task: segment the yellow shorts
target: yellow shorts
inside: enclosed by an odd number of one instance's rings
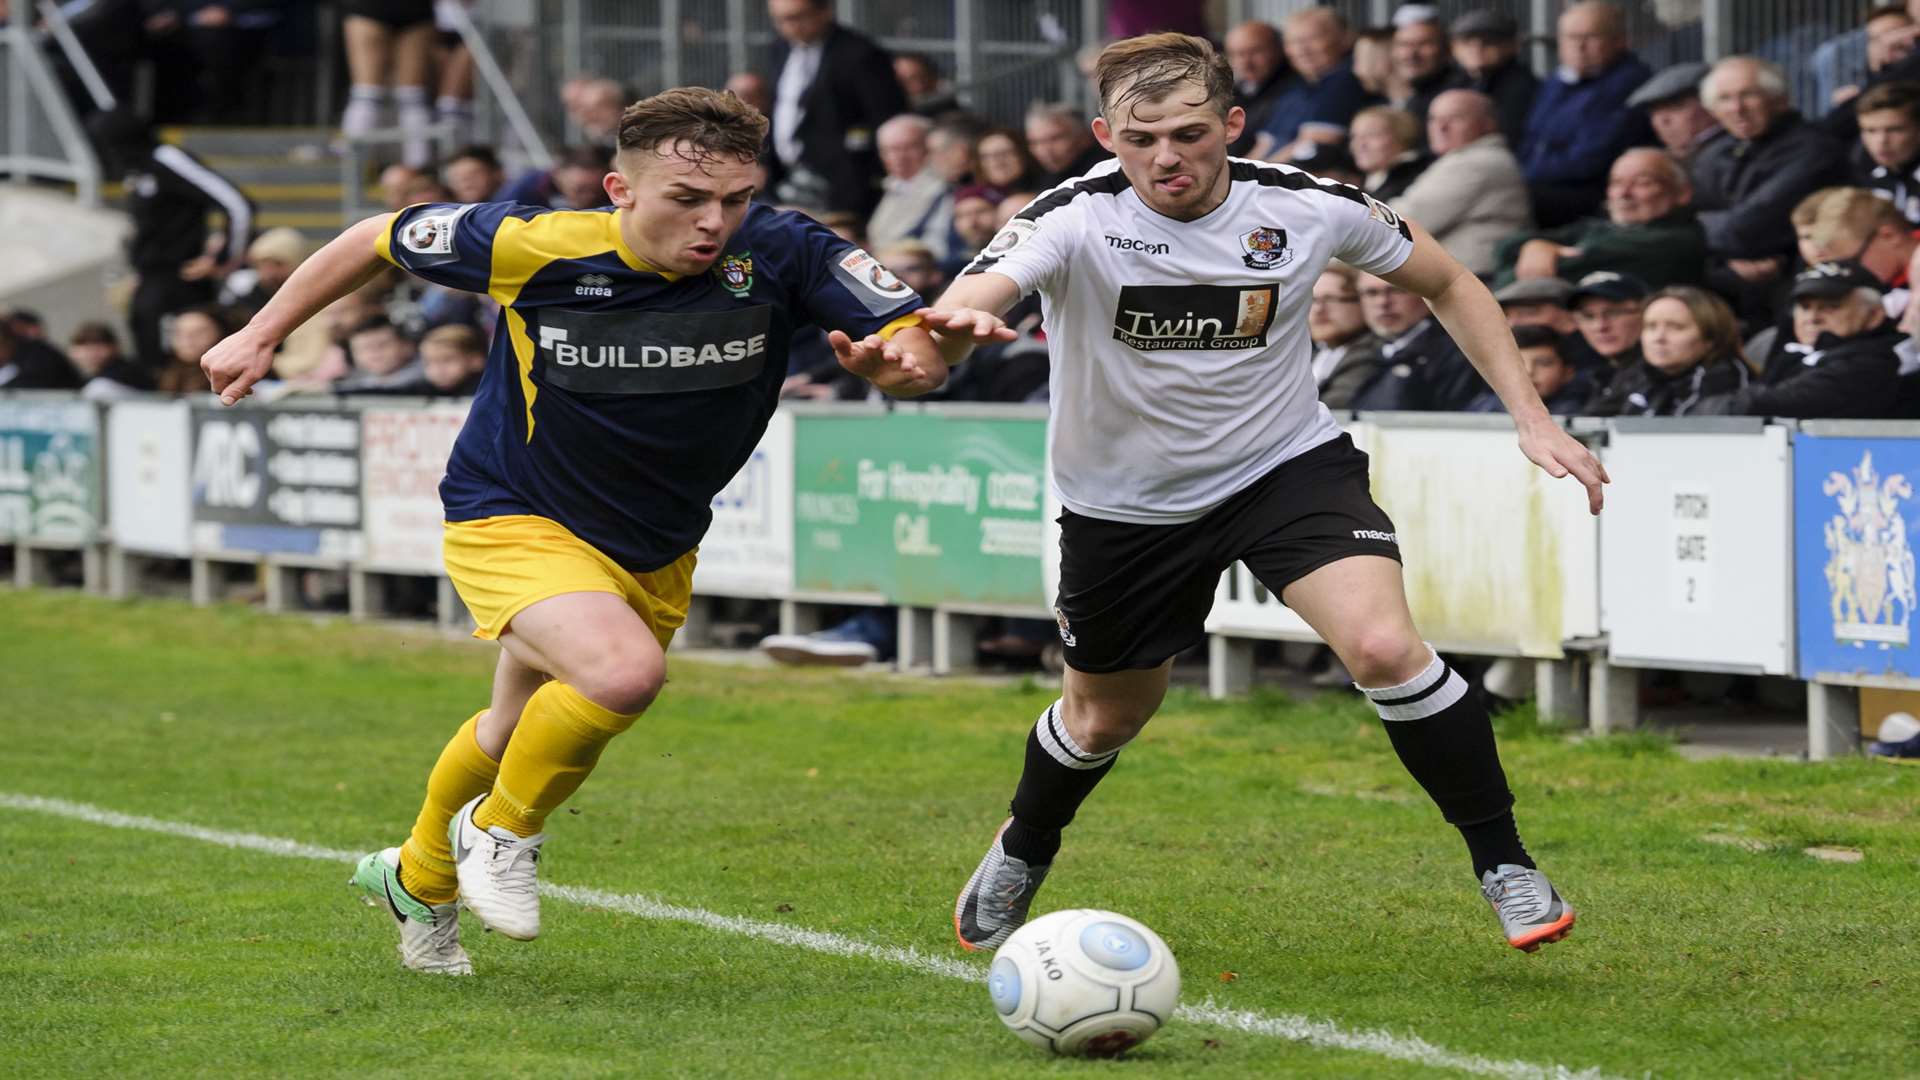
[[[696,557],[692,550],[658,570],[634,575],[554,520],[534,515],[507,515],[469,521],[444,523],[443,558],[450,579],[478,625],[473,636],[491,641],[504,632],[515,615],[536,602],[569,592],[605,592],[622,596],[650,628],[664,650],[687,616]]]

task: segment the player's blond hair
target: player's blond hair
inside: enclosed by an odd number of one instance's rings
[[[662,156],[672,152],[702,162],[712,159],[756,160],[767,136],[768,118],[730,92],[697,87],[681,87],[662,92],[629,105],[622,114],[617,143],[620,156],[649,151]]]
[[[1111,122],[1136,104],[1158,102],[1190,84],[1198,84],[1206,95],[1203,101],[1185,104],[1211,104],[1224,118],[1233,103],[1233,76],[1226,60],[1207,39],[1174,32],[1163,32],[1122,39],[1103,48],[1096,61],[1093,76],[1102,104],[1102,112]]]

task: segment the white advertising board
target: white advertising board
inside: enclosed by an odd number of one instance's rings
[[[386,408],[372,406],[361,413],[365,562],[369,569],[391,573],[437,575],[444,571],[441,553],[443,508],[438,490],[455,440],[466,418],[466,403]]]
[[[1597,529],[1587,512],[1584,490],[1571,479],[1553,480],[1520,455],[1508,424],[1416,426],[1362,423],[1351,425],[1356,444],[1371,455],[1372,494],[1395,522],[1410,607],[1422,634],[1442,649],[1481,655],[1561,658],[1565,640],[1596,635],[1599,627]],[[1223,579],[1207,630],[1224,635],[1312,639],[1311,630],[1236,564]]]
[[[185,401],[126,401],[112,404],[106,417],[109,525],[115,544],[126,550],[181,558],[191,555],[191,412]]]
[[[784,597],[792,591],[794,556],[794,422],[791,413],[777,410],[752,455],[732,481],[713,500],[713,522],[699,546],[694,582],[696,594],[760,597]]]
[[[1687,666],[1773,674],[1794,673],[1794,605],[1791,569],[1791,462],[1788,429],[1778,425],[1747,433],[1658,431],[1647,425],[1620,425],[1612,432],[1604,459],[1613,481],[1601,523],[1602,618],[1613,662],[1626,666]]]

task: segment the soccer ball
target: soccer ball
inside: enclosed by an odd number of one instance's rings
[[[1171,951],[1155,932],[1134,919],[1113,912],[1079,909],[1051,912],[1017,929],[997,951],[988,975],[988,991],[1001,1020],[1023,1040],[1063,1055],[1116,1056],[1147,1038],[1171,1017],[1179,994],[1179,971]]]

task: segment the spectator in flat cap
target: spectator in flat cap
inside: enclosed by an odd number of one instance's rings
[[[1702,148],[1725,134],[1718,121],[1700,102],[1699,84],[1711,68],[1705,63],[1691,62],[1658,71],[1627,99],[1628,107],[1645,110],[1654,133],[1667,152],[1684,165],[1689,164]]]
[[[1628,50],[1624,16],[1613,4],[1591,1],[1573,4],[1559,18],[1557,35],[1560,67],[1539,89],[1518,154],[1533,197],[1535,217],[1543,227],[1551,228],[1575,222],[1598,208],[1603,199],[1608,168],[1626,148],[1646,141],[1647,119],[1625,105],[1630,94],[1649,78],[1650,69]]]
[[[1881,83],[1861,94],[1853,105],[1861,134],[1850,159],[1853,183],[1871,189],[1894,205],[1909,222],[1920,224],[1920,83]]]
[[[1546,277],[1580,278],[1597,270],[1609,270],[1638,277],[1654,289],[1673,284],[1698,284],[1704,279],[1707,253],[1704,233],[1692,208],[1692,184],[1685,170],[1663,151],[1645,147],[1629,150],[1615,162],[1609,176],[1604,217],[1591,218],[1557,229],[1511,236],[1500,245],[1496,255],[1495,286],[1519,279]]]
[[[1794,311],[1794,340],[1779,345],[1769,357],[1760,381],[1736,392],[1704,399],[1694,411],[1699,414],[1754,415],[1802,418],[1886,418],[1912,414],[1912,393],[1903,393],[1900,359],[1895,351],[1903,336],[1884,313],[1881,282],[1859,262],[1849,261],[1817,263],[1796,276],[1790,294]]]
[[[1531,226],[1525,183],[1515,159],[1498,127],[1492,99],[1476,90],[1457,89],[1440,93],[1429,108],[1427,124],[1428,145],[1437,158],[1391,204],[1397,212],[1422,224],[1453,255],[1473,273],[1484,276],[1493,270],[1495,246],[1506,236]]]
[[[1599,386],[1606,386],[1617,373],[1638,363],[1641,359],[1639,343],[1643,305],[1650,291],[1644,282],[1632,276],[1610,271],[1596,271],[1581,278],[1570,295],[1569,302],[1578,332],[1600,361],[1587,372]]]
[[[1540,83],[1528,65],[1519,60],[1518,25],[1511,16],[1501,12],[1478,10],[1459,16],[1451,25],[1451,48],[1454,61],[1468,78],[1466,87],[1483,93],[1494,101],[1499,128],[1511,147],[1517,147],[1525,136],[1527,119]]]
[[[1726,301],[1699,288],[1680,286],[1655,293],[1642,313],[1641,362],[1623,371],[1581,411],[1594,416],[1677,416],[1689,414],[1703,399],[1744,389],[1751,381],[1751,373],[1741,349],[1738,323]]]
[[[1748,314],[1765,307],[1765,284],[1780,274],[1794,248],[1789,216],[1794,205],[1813,190],[1846,182],[1845,149],[1824,132],[1804,122],[1788,101],[1786,77],[1777,65],[1753,57],[1735,56],[1717,62],[1701,85],[1702,100],[1731,136],[1704,149],[1692,164],[1696,203],[1714,267],[1708,280],[1721,294],[1740,298],[1735,309]]]
[[[1497,290],[1495,296],[1510,328],[1515,330],[1527,326],[1546,326],[1561,338],[1559,354],[1581,372],[1591,372],[1604,366],[1604,362],[1577,330],[1573,315],[1568,305],[1574,286],[1569,282],[1556,278],[1531,278],[1518,280]]]

